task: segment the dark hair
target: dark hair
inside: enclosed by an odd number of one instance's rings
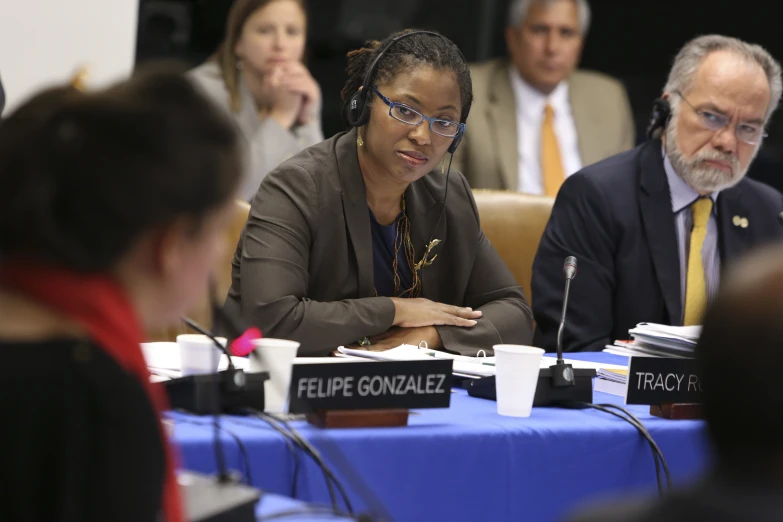
[[[371,84],[382,84],[390,80],[405,68],[427,66],[437,69],[454,71],[460,88],[461,102],[461,122],[466,120],[472,104],[473,97],[472,84],[469,67],[456,45],[447,38],[424,33],[403,38],[386,51],[375,69],[371,78]],[[414,30],[407,29],[390,35],[383,42],[368,41],[360,48],[347,53],[347,71],[348,79],[340,94],[344,103],[343,112],[343,119],[347,125],[346,114],[350,99],[361,87],[370,64],[374,61],[380,49],[385,48],[392,39]],[[368,101],[374,98],[368,97]]]
[[[769,457],[783,455],[783,397],[777,372],[783,365],[783,322],[780,317],[783,303],[783,269],[780,265],[783,248],[777,246],[754,252],[736,264],[722,282],[721,292],[705,316],[702,333],[696,347],[696,358],[700,369],[707,424],[719,458],[724,463],[736,464],[750,461],[762,465],[755,459],[748,459],[749,455],[765,454]]]
[[[257,11],[278,0],[235,0],[229,11],[226,22],[226,36],[211,59],[217,62],[230,97],[230,107],[233,112],[239,112],[241,108],[241,98],[238,84],[239,80],[238,60],[235,54],[234,49],[248,19]],[[299,4],[307,21],[307,6],[305,0],[289,0]]]
[[[52,88],[33,97],[0,124],[0,257],[18,256],[85,272],[99,272],[111,268],[142,233],[180,218],[192,218],[197,226],[206,213],[229,201],[234,193],[242,171],[238,136],[223,114],[199,93],[181,73],[186,69],[160,64],[149,66],[130,79],[103,91],[84,93],[73,86]]]

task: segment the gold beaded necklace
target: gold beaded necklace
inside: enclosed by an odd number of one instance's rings
[[[412,241],[410,237],[410,221],[407,215],[406,200],[404,193],[401,200],[402,212],[395,222],[396,226],[396,233],[394,242],[393,275],[393,296],[398,297],[419,297],[421,290],[421,282],[419,274],[419,268],[415,262],[415,253]],[[400,293],[401,281],[399,273],[399,250],[403,248],[406,261],[410,269],[412,278],[411,287],[401,292]],[[378,296],[377,289],[374,288],[374,296]]]

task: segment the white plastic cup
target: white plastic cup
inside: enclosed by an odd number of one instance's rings
[[[516,417],[529,417],[531,413],[538,379],[541,358],[544,353],[544,349],[520,345],[493,345],[495,355],[497,410],[500,415]]]
[[[222,352],[209,337],[199,334],[185,334],[177,336],[177,343],[179,347],[180,355],[180,365],[183,376],[198,374],[213,373],[217,372]],[[225,348],[226,344],[226,339],[221,337],[216,338]]]
[[[255,348],[250,354],[249,373],[269,372],[269,378],[265,383],[264,389],[265,397],[265,412],[274,413],[285,413],[287,409],[287,401],[293,363],[297,353],[300,343],[283,339],[263,338],[252,341]]]

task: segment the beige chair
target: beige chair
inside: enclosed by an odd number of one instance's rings
[[[533,261],[542,235],[551,213],[554,198],[507,191],[476,189],[473,192],[480,215],[482,229],[518,282],[522,287],[529,302],[533,299],[531,287]]]
[[[249,214],[250,206],[246,201],[237,200],[235,204],[235,211],[230,225],[226,233],[226,245],[224,254],[215,269],[217,297],[222,300],[225,296],[231,284],[232,272],[232,262],[239,239]],[[205,296],[187,315],[187,316],[206,328],[211,328],[211,310],[208,296]],[[193,333],[185,324],[179,324],[168,328],[149,333],[148,337],[149,341],[176,341],[176,336],[185,333]]]

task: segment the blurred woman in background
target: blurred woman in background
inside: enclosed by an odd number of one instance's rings
[[[232,115],[246,139],[248,147],[248,172],[239,196],[250,201],[265,175],[279,164],[305,148],[323,140],[321,125],[321,95],[320,88],[303,63],[306,40],[307,18],[304,0],[236,0],[228,14],[225,39],[214,56],[208,61],[190,72],[189,76],[202,87],[207,95]]]
[[[0,123],[0,346],[3,373],[0,383],[0,412],[4,421],[0,436],[0,521],[79,521],[178,522],[183,519],[174,469],[176,465],[159,418],[167,403],[162,388],[152,387],[140,346],[145,331],[175,322],[206,290],[211,270],[225,244],[224,237],[241,171],[240,142],[232,124],[185,79],[182,71],[153,69],[102,92],[84,93],[73,87],[54,88],[36,95]]]

